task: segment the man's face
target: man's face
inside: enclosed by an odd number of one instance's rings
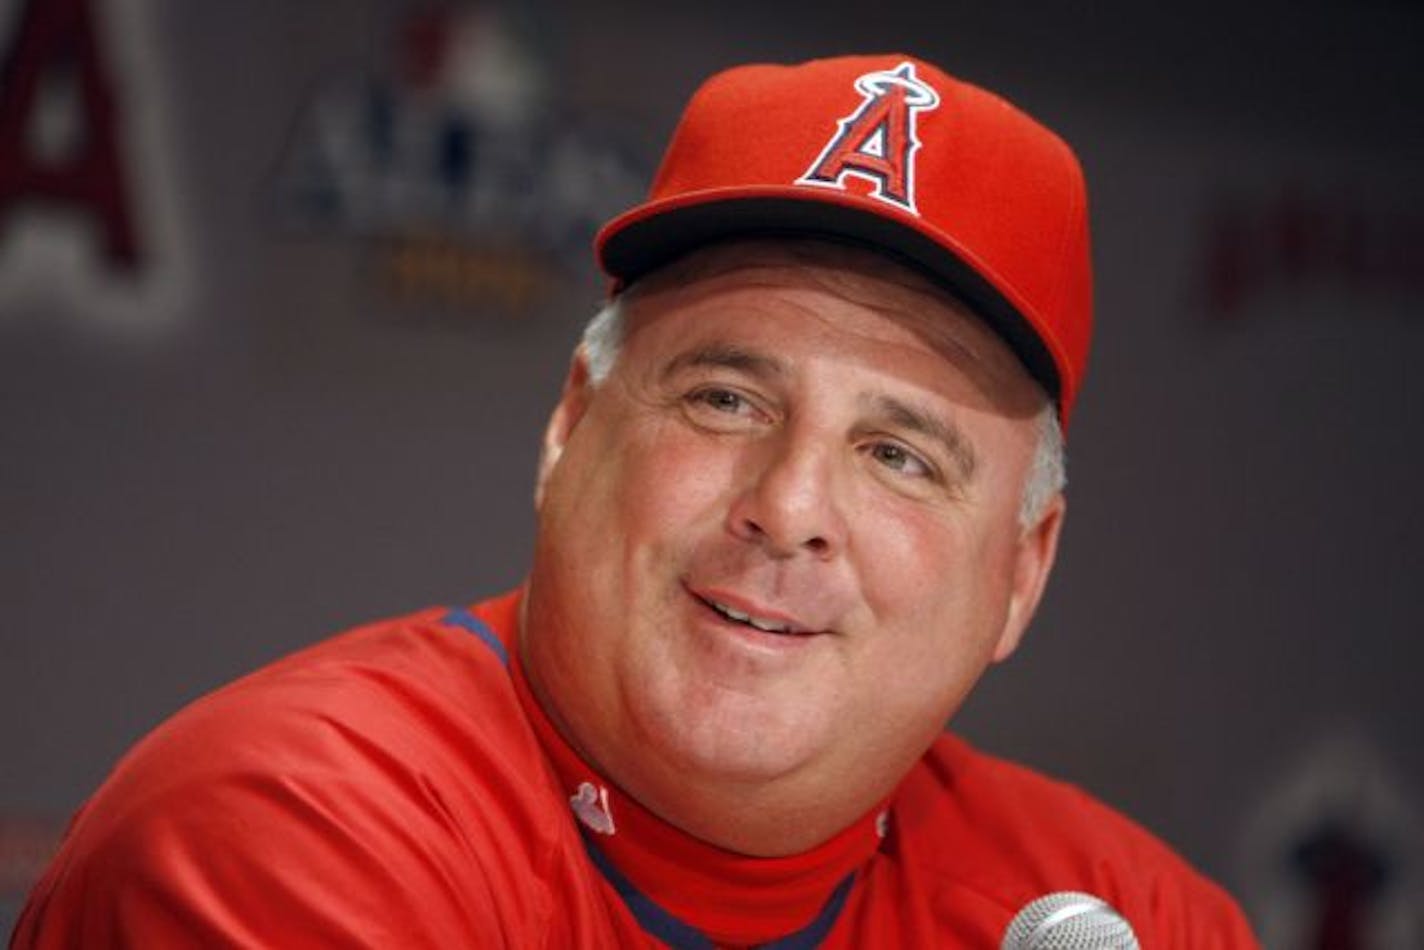
[[[532,687],[562,732],[597,769],[657,813],[712,841],[758,854],[798,847],[717,827],[715,802],[743,794],[747,801],[803,802],[809,843],[836,831],[883,798],[931,742],[989,663],[1014,649],[1052,562],[1062,499],[1028,530],[1017,521],[1023,482],[1033,454],[1040,396],[998,337],[916,276],[862,252],[748,241],[703,251],[644,281],[626,302],[627,336],[609,378],[593,387],[579,358],[550,425],[539,483],[539,533],[526,608],[522,653]],[[824,813],[828,831],[810,831]]]

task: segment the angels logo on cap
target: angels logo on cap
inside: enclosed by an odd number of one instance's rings
[[[935,109],[939,104],[939,94],[915,75],[914,64],[905,60],[894,69],[864,73],[854,81],[855,87],[865,98],[858,110],[838,122],[838,130],[797,183],[844,189],[843,177],[852,174],[869,180],[876,186],[871,196],[899,206],[915,214],[913,158],[921,144],[915,134],[915,116],[918,111]]]

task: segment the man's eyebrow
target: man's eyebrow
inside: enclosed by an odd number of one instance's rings
[[[959,429],[932,412],[916,407],[891,396],[881,394],[863,397],[871,406],[875,413],[886,418],[894,425],[928,437],[940,443],[954,461],[965,481],[971,480],[977,467],[977,457],[972,446]]]
[[[731,344],[716,342],[677,354],[663,369],[661,375],[665,380],[683,369],[695,367],[711,367],[732,369],[757,377],[776,377],[785,375],[786,369],[781,361],[767,354]]]

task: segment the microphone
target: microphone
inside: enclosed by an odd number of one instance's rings
[[[1003,937],[1000,950],[1139,950],[1139,943],[1130,925],[1119,913],[1103,900],[1093,895],[1079,892],[1055,892],[1040,897],[1028,903],[1013,919]]]

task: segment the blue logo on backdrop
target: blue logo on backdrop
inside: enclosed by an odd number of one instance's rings
[[[591,273],[589,243],[596,226],[641,197],[651,164],[628,139],[580,117],[556,96],[549,68],[519,41],[517,31],[490,9],[462,7],[411,14],[400,26],[390,75],[343,83],[317,96],[302,116],[278,170],[277,194],[283,220],[304,229],[374,240],[381,253],[380,275],[399,293],[463,305],[487,303],[518,311],[537,302],[549,289]]]

